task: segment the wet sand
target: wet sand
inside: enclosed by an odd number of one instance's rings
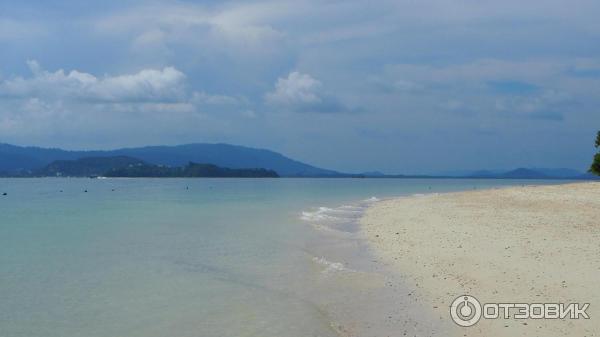
[[[378,202],[367,210],[361,221],[362,231],[375,255],[378,263],[399,273],[414,290],[412,297],[416,304],[429,309],[444,327],[450,322],[449,306],[458,295],[468,294],[474,296],[482,302],[527,303],[588,302],[590,319],[569,320],[511,319],[481,320],[476,325],[466,328],[448,324],[449,329],[439,336],[600,336],[600,183],[576,183],[561,185],[516,187],[400,198]]]

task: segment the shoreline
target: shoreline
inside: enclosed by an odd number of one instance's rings
[[[379,201],[367,209],[361,220],[361,232],[379,263],[399,274],[414,289],[413,298],[415,303],[430,310],[449,329],[443,335],[458,336],[554,336],[575,335],[588,336],[600,333],[600,321],[595,319],[596,306],[600,305],[600,293],[595,286],[600,278],[600,249],[598,245],[600,237],[600,183],[587,182],[556,185],[536,185],[422,195],[396,198]],[[465,294],[473,295],[483,303],[499,302],[508,303],[591,303],[588,312],[590,320],[522,320],[508,319],[482,320],[473,327],[465,328],[453,324],[449,312],[450,303],[458,296]]]
[[[313,293],[310,299],[327,320],[332,331],[339,337],[388,336],[433,336],[447,330],[424,307],[415,304],[413,298],[405,295],[414,292],[406,280],[391,269],[377,262],[377,257],[372,252],[360,230],[360,220],[370,205],[381,200],[370,198],[355,203],[345,204],[330,208],[323,206],[302,212],[301,219],[311,226],[316,235],[306,249],[307,259],[311,265],[311,288]]]

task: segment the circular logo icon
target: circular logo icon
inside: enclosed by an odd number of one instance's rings
[[[472,326],[477,323],[480,319],[482,314],[482,308],[480,303],[477,299],[472,296],[467,295],[463,295],[456,298],[452,303],[450,307],[450,311],[451,317],[456,324],[463,327],[467,327]]]

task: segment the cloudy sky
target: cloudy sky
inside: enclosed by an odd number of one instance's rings
[[[72,0],[54,1],[0,1],[0,142],[74,149],[103,149],[128,146],[201,142],[221,142],[267,148],[322,167],[354,172],[378,169],[385,172],[424,173],[477,168],[554,167],[587,168],[593,152],[593,141],[600,126],[600,4],[599,0],[541,1],[435,0],[357,1],[353,0],[201,1],[141,1],[129,0],[90,2]]]

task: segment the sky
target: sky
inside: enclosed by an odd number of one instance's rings
[[[270,149],[314,165],[346,172],[379,171],[390,173],[433,173],[474,169],[508,169],[518,167],[564,167],[585,170],[591,164],[595,134],[600,128],[600,0],[541,1],[431,0],[359,1],[355,0],[199,1],[14,1],[0,0],[0,142],[71,149],[105,149],[146,145],[220,142]]]

